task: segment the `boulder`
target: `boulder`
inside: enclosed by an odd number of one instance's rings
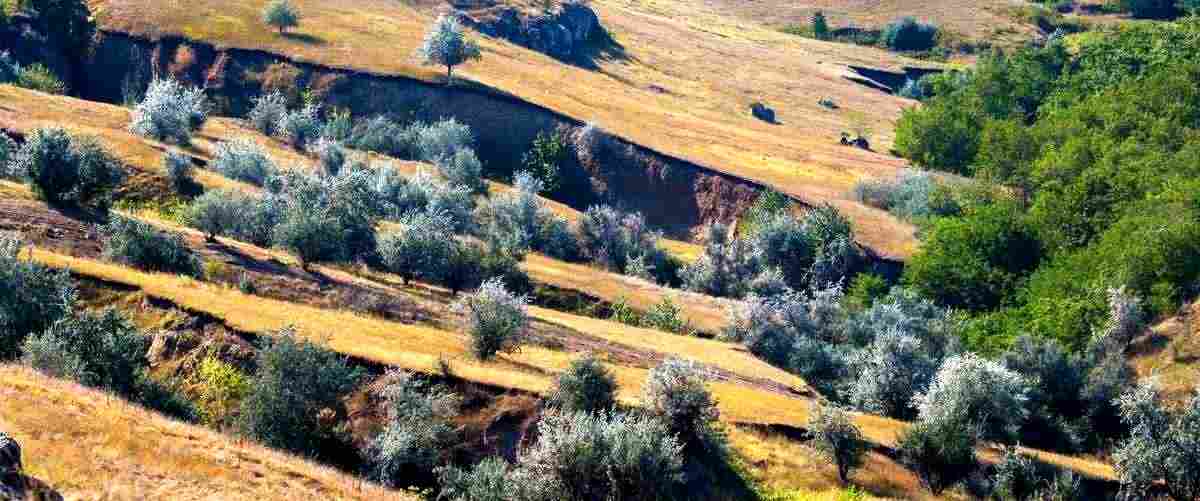
[[[22,472],[21,448],[18,442],[8,434],[0,431],[0,493],[11,491],[19,494],[24,491],[24,486]]]
[[[527,15],[511,7],[489,10],[486,18],[482,16],[478,18],[459,13],[460,20],[465,24],[487,35],[508,40],[517,44],[561,60],[571,61],[581,57],[587,44],[600,30],[599,18],[590,7],[577,3],[566,3],[552,10],[538,15]]]
[[[756,102],[751,105],[751,112],[754,117],[766,122],[771,123],[775,122],[775,111],[764,104],[760,102]]]

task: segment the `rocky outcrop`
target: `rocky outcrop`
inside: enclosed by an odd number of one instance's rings
[[[775,123],[776,118],[775,115],[775,111],[764,104],[760,102],[756,102],[751,105],[751,112],[754,117],[760,120],[770,123]]]
[[[22,474],[22,467],[21,448],[18,442],[6,433],[0,431],[0,499],[23,499],[25,487]]]
[[[565,3],[550,10],[530,15],[510,6],[499,6],[461,14],[462,21],[477,31],[491,36],[508,40],[514,43],[564,61],[576,61],[584,57],[587,46],[603,34],[598,17],[590,7],[577,3]]]

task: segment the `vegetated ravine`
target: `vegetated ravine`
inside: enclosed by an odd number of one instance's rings
[[[520,168],[522,157],[539,133],[558,132],[569,140],[577,137],[586,124],[497,91],[461,85],[450,87],[409,78],[347,70],[300,62],[264,51],[222,48],[179,38],[146,39],[107,31],[79,72],[77,94],[84,99],[113,103],[124,103],[131,89],[143,89],[152,78],[169,76],[206,89],[219,115],[244,116],[255,98],[267,89],[310,93],[328,108],[348,110],[359,118],[384,114],[403,121],[453,118],[472,127],[477,153],[491,172],[508,173]],[[603,133],[586,154],[577,154],[573,147],[560,172],[564,202],[582,210],[595,203],[603,202],[642,212],[651,224],[674,236],[684,236],[708,222],[731,222],[765,189],[763,185],[674,158]]]

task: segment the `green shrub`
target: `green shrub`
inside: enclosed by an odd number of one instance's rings
[[[17,177],[29,179],[36,195],[49,203],[57,205],[71,205],[105,211],[109,208],[111,193],[124,177],[117,159],[105,150],[96,139],[88,136],[76,136],[61,128],[35,129],[15,155],[10,166],[10,173]]]
[[[847,303],[864,309],[872,306],[876,300],[886,296],[890,287],[886,280],[878,275],[870,273],[858,274],[852,281],[846,293],[846,299]]]
[[[236,367],[211,355],[202,360],[197,375],[200,395],[197,403],[200,417],[205,424],[220,428],[232,422],[234,413],[242,400],[250,392],[250,379]]]
[[[492,359],[497,353],[513,351],[524,341],[529,320],[527,310],[528,297],[516,295],[509,291],[501,279],[491,278],[483,282],[476,291],[462,297],[454,306],[454,310],[465,316],[465,329],[471,340],[471,350],[474,355],[483,360]]]
[[[50,94],[65,94],[67,91],[67,85],[51,70],[45,66],[39,63],[38,63],[21,68],[15,82],[17,86]]]
[[[30,259],[21,259],[20,254],[24,246],[23,241],[13,235],[0,234],[0,288],[6,292],[0,295],[0,360],[6,361],[17,357],[27,336],[44,331],[73,310],[76,298],[75,286],[66,270],[54,270]]]
[[[882,36],[883,43],[890,49],[898,51],[918,51],[927,50],[933,47],[937,41],[938,29],[935,25],[917,22],[915,18],[906,17],[888,24],[883,31]]]
[[[24,360],[34,368],[53,376],[74,380],[84,385],[108,390],[124,396],[134,395],[143,370],[149,365],[145,357],[148,340],[123,316],[115,310],[109,309],[98,315],[86,312],[67,316],[57,321],[44,332],[31,335],[23,345]]]
[[[810,20],[812,36],[819,40],[827,40],[830,36],[830,29],[826,18],[823,12],[818,10],[812,16]]]
[[[104,255],[108,259],[146,270],[160,272],[175,273],[199,277],[201,273],[199,260],[194,256],[179,234],[162,232],[148,223],[124,216],[115,216],[101,229],[105,238],[104,247]]]
[[[982,125],[977,113],[957,94],[952,94],[941,99],[931,100],[922,106],[905,109],[897,123],[895,146],[897,153],[920,167],[943,170],[968,175],[974,173],[971,166],[978,151]]]
[[[257,370],[250,380],[249,391],[241,403],[236,424],[240,432],[269,446],[309,456],[319,456],[325,443],[338,440],[335,431],[322,426],[319,414],[326,409],[332,409],[336,414],[345,415],[341,398],[356,387],[363,374],[361,370],[350,365],[345,357],[306,340],[298,339],[293,329],[285,329],[266,338],[256,357]]]
[[[262,14],[264,23],[269,26],[277,29],[280,34],[284,33],[286,29],[295,27],[299,25],[300,17],[299,11],[287,0],[273,0],[266,5]]]
[[[651,307],[642,317],[642,324],[647,327],[671,333],[689,335],[692,331],[690,323],[682,314],[682,308],[674,303],[669,297],[664,296],[662,300]]]
[[[966,478],[969,473],[974,470],[976,462],[974,451],[976,440],[973,431],[969,429],[965,423],[951,425],[940,423],[935,424],[918,422],[900,437],[898,449],[902,463],[915,472],[923,485],[936,494]]]
[[[565,372],[558,376],[549,400],[554,405],[567,410],[589,413],[613,409],[616,404],[615,393],[617,385],[614,376],[600,361],[591,354],[572,362]]]
[[[195,185],[193,174],[194,168],[191,158],[177,151],[171,150],[164,157],[163,164],[167,179],[173,189],[178,193],[186,192],[192,189]]]
[[[560,179],[560,173],[569,157],[570,151],[568,147],[567,139],[561,132],[539,132],[528,151],[523,155],[522,164],[524,170],[532,173],[542,181],[547,192],[554,194],[561,188]]]

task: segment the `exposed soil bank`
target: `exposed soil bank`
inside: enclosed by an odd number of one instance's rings
[[[408,78],[337,69],[300,62],[262,51],[219,48],[178,38],[144,39],[107,31],[82,70],[78,92],[85,99],[118,104],[136,96],[154,76],[170,76],[206,88],[220,115],[243,116],[251,105],[251,99],[265,90],[280,90],[298,99],[303,91],[320,100],[326,107],[350,110],[355,116],[389,115],[404,121],[454,118],[473,127],[477,151],[491,172],[508,173],[520,167],[521,159],[539,133],[558,131],[573,139],[583,124],[573,119],[492,90],[464,86],[448,87]],[[651,224],[662,228],[673,236],[684,236],[696,228],[712,221],[730,222],[765,188],[757,183],[707,169],[603,134],[600,140],[589,142],[589,151],[573,154],[562,174],[566,203],[581,209],[600,201],[643,212]]]

